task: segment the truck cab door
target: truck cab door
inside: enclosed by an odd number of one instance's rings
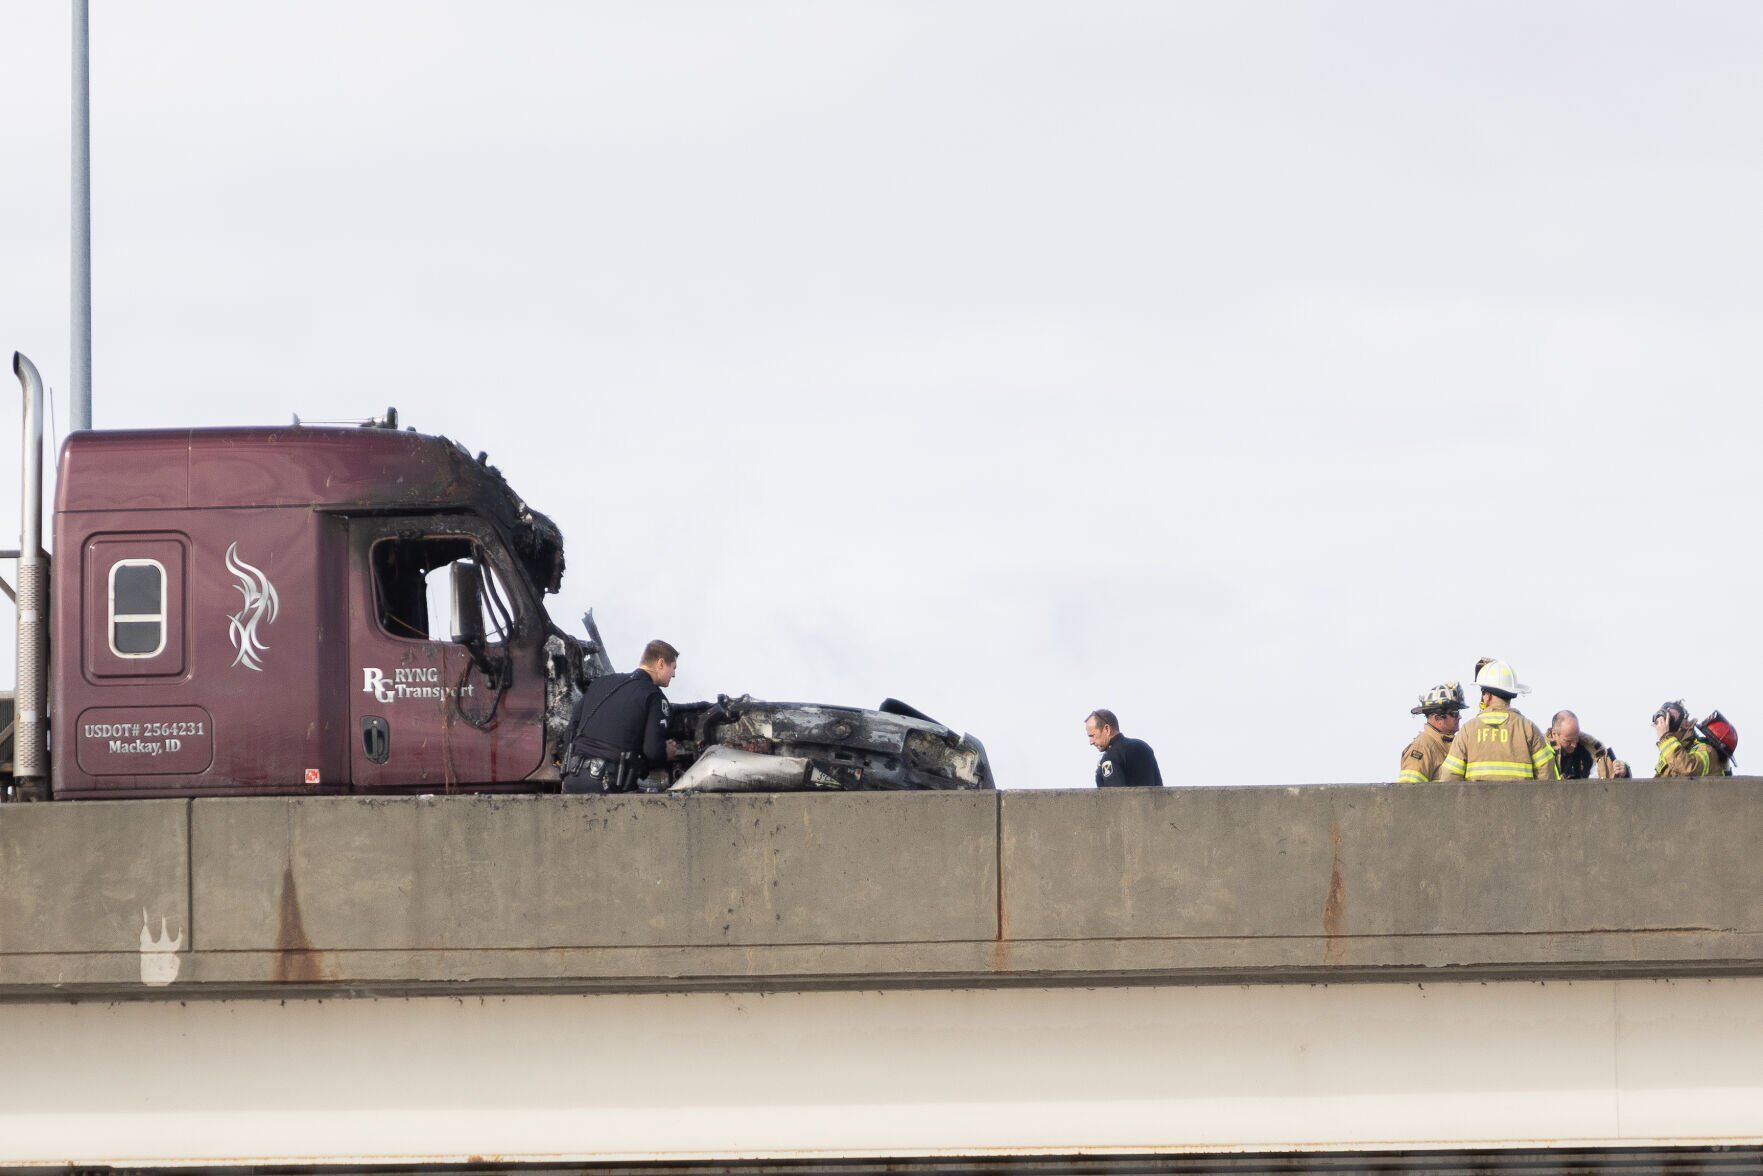
[[[519,783],[539,769],[544,753],[545,664],[543,615],[528,584],[492,528],[472,515],[350,519],[351,586],[349,648],[353,785],[359,790],[440,792]]]

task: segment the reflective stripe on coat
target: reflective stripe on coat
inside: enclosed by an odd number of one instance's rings
[[[1519,712],[1504,706],[1490,706],[1463,723],[1439,769],[1436,779],[1478,781],[1559,778],[1554,751],[1541,730]]]
[[[1418,783],[1432,781],[1449,750],[1449,746],[1445,737],[1428,723],[1404,749],[1399,766],[1398,783]]]

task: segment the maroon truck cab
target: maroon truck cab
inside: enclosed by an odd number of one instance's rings
[[[535,789],[556,777],[551,744],[560,678],[573,672],[541,602],[562,580],[562,544],[555,526],[519,501],[496,471],[444,438],[385,429],[297,427],[78,433],[62,449],[53,527],[51,698],[53,795],[65,798],[386,790]]]

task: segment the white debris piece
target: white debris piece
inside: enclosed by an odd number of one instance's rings
[[[672,787],[671,791],[738,792],[761,791],[799,791],[840,788],[839,782],[816,768],[807,758],[761,754],[714,744],[698,758]]]

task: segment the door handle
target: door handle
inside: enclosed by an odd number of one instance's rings
[[[388,720],[377,716],[365,716],[360,723],[364,753],[368,760],[376,764],[385,764],[389,757],[390,732]]]

